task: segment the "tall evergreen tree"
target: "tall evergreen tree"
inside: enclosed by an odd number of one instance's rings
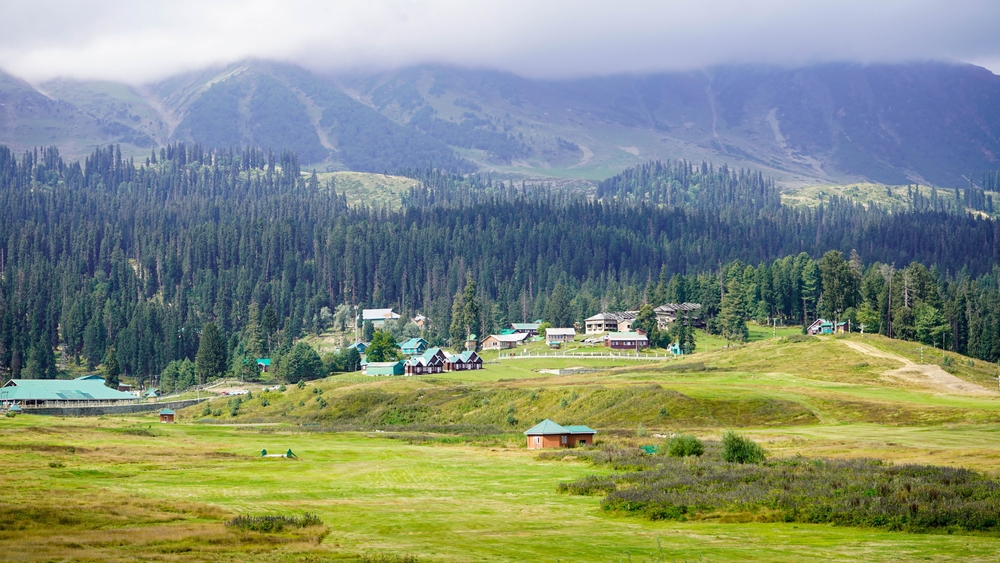
[[[108,350],[103,365],[104,377],[106,386],[113,389],[118,389],[120,382],[120,376],[122,372],[116,348],[112,345]]]
[[[209,322],[204,325],[202,330],[199,347],[195,359],[195,375],[199,384],[203,384],[225,373],[227,369],[227,347],[215,323]]]

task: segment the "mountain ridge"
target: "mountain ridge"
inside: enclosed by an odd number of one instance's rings
[[[95,81],[53,80],[34,86],[0,70],[0,141],[17,149],[54,144],[77,158],[100,144],[120,143],[125,153],[141,154],[172,140],[214,145],[250,145],[297,152],[303,162],[331,170],[381,171],[433,166],[459,171],[485,169],[523,176],[601,179],[637,163],[655,159],[708,160],[761,170],[788,184],[872,181],[880,183],[964,186],[982,172],[1000,168],[1000,77],[973,65],[945,63],[880,64],[829,63],[797,68],[741,65],[719,66],[700,70],[542,81],[496,71],[428,65],[370,74],[324,75],[282,62],[252,59],[182,74],[138,87]]]

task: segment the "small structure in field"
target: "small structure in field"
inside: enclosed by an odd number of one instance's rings
[[[571,447],[592,445],[596,431],[586,426],[580,425],[573,425],[563,426],[547,419],[524,432],[527,437],[527,449],[539,449],[561,447]]]
[[[807,333],[811,335],[829,334],[833,334],[834,330],[834,325],[833,323],[822,318],[817,318],[807,329]]]
[[[364,355],[367,349],[368,345],[366,343],[358,341],[360,342],[355,342],[347,346],[344,350],[355,349],[359,352],[357,353]]]
[[[371,376],[392,376],[404,374],[404,365],[402,361],[397,361],[393,362],[374,362],[362,363],[362,371],[364,375]]]
[[[394,321],[399,319],[400,315],[396,313],[390,308],[385,308],[381,309],[363,309],[362,314],[362,320],[365,322],[371,322],[375,328],[379,328],[383,327],[386,321],[392,320]]]
[[[650,345],[647,336],[640,332],[611,332],[605,341],[605,345],[613,349],[622,350],[641,350],[646,348]]]
[[[470,334],[466,339],[465,343],[465,347],[466,351],[475,351],[478,346],[478,339],[476,334]]]
[[[444,371],[461,371],[482,369],[483,362],[476,352],[468,350],[460,354],[450,356],[444,363]]]
[[[517,333],[524,333],[530,336],[534,336],[538,335],[538,330],[541,324],[539,321],[534,323],[511,323],[510,328],[514,330],[516,334]]]
[[[271,365],[271,358],[256,358],[256,363],[261,373],[268,373]]]
[[[681,319],[686,319],[687,326],[702,327],[706,325],[699,315],[699,311],[701,308],[701,303],[667,303],[653,309],[657,317],[657,321],[659,329],[666,329],[671,324]]]
[[[163,408],[159,413],[160,423],[173,423],[175,418],[175,412],[168,408]]]

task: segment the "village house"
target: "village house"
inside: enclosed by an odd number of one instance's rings
[[[629,331],[637,317],[638,311],[626,311],[624,312],[604,312],[585,319],[585,330],[586,334],[593,334],[605,332],[625,331]]]
[[[422,355],[409,358],[404,363],[404,371],[406,375],[417,375],[441,373],[444,369],[445,362],[447,357],[443,350],[437,346],[426,350]]]
[[[450,356],[444,363],[444,371],[456,371],[477,370],[483,368],[483,361],[475,351],[466,351],[459,354]]]
[[[390,307],[386,309],[363,309],[362,314],[362,320],[365,322],[371,322],[375,328],[379,328],[383,327],[386,321],[399,319],[400,315],[394,312]]]
[[[511,323],[510,328],[514,330],[515,333],[524,333],[530,336],[538,336],[538,330],[540,326],[541,322],[535,322],[533,323]]]
[[[359,354],[365,354],[367,348],[367,344],[359,341],[360,342],[355,342],[347,346],[345,350],[353,349],[352,348],[357,350]]]
[[[422,329],[426,328],[429,324],[429,319],[425,316],[421,314],[418,314],[411,319],[411,320],[418,328]]]
[[[641,350],[646,348],[650,345],[647,336],[640,332],[613,332],[608,334],[605,345],[613,349],[622,350]]]
[[[527,450],[562,447],[566,448],[580,446],[593,445],[596,431],[586,426],[578,425],[563,426],[547,419],[524,432],[527,437]]]
[[[517,333],[506,335],[491,335],[482,341],[481,345],[481,349],[486,350],[502,350],[514,348],[518,345],[524,345],[528,337],[528,333]]]
[[[271,365],[271,358],[259,358],[255,361],[261,373],[268,373]]]
[[[158,412],[161,423],[173,423],[175,416],[175,412],[169,408],[165,408]]]
[[[657,324],[660,329],[667,329],[668,325],[675,322],[680,318],[686,318],[690,326],[700,327],[705,325],[698,315],[698,311],[702,308],[700,303],[685,303],[668,303],[655,308],[654,311],[657,317]]]
[[[545,340],[549,343],[560,343],[571,342],[575,339],[576,333],[575,328],[548,328],[546,331]]]
[[[422,338],[412,338],[400,344],[400,348],[403,354],[410,356],[423,354],[426,350],[428,345],[427,341]]]

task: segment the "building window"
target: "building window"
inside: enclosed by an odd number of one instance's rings
[[[587,440],[585,439],[581,439],[577,442],[581,445],[585,445],[587,444]]]
[[[538,436],[535,436],[534,439],[534,443],[537,444],[535,445],[540,444],[541,440],[542,439]]]
[[[566,444],[568,440],[568,437],[564,435],[562,436],[561,437],[561,442],[562,444]]]

